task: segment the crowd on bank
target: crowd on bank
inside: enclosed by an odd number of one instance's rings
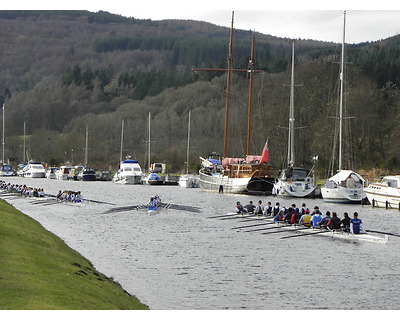
[[[318,228],[322,228],[334,230],[342,230],[354,234],[358,234],[365,231],[362,224],[362,220],[358,218],[358,213],[354,211],[353,218],[350,218],[347,212],[344,212],[344,216],[341,220],[335,212],[326,211],[325,216],[323,216],[318,206],[315,206],[313,212],[311,212],[304,202],[300,209],[294,204],[287,208],[285,207],[281,207],[279,201],[273,207],[270,201],[265,207],[260,199],[255,206],[251,200],[245,207],[238,201],[235,208],[237,213],[247,213],[262,216],[270,216],[274,222],[285,222],[285,223],[301,225],[307,227]]]

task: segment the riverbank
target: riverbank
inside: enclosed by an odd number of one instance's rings
[[[147,306],[143,304],[135,297],[126,292],[119,284],[97,271],[89,261],[78,253],[67,246],[64,241],[45,229],[36,221],[20,212],[4,201],[0,199],[0,309],[5,310],[147,310]]]

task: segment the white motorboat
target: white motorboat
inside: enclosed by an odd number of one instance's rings
[[[290,100],[289,117],[288,151],[287,160],[288,165],[286,169],[282,170],[281,174],[278,178],[278,180],[274,185],[273,193],[277,195],[302,198],[305,197],[313,197],[318,196],[320,191],[317,187],[313,169],[318,157],[313,157],[314,163],[313,168],[309,170],[299,167],[294,167],[294,123],[294,48],[294,42],[292,45],[292,59]]]
[[[191,188],[198,188],[200,187],[198,178],[196,175],[190,174],[186,174],[179,177],[178,183],[180,187]]]
[[[31,161],[23,168],[22,173],[23,177],[30,178],[45,178],[46,174],[46,172],[44,166],[39,162]]]
[[[56,167],[51,167],[46,170],[46,178],[49,179],[56,179],[56,171],[60,168]]]
[[[56,179],[59,180],[68,180],[71,169],[73,169],[73,167],[71,166],[67,166],[63,165],[65,166],[60,166],[55,172]]]
[[[343,93],[344,79],[344,65],[345,29],[345,19],[346,15],[344,12],[344,22],[342,46],[340,74],[340,89],[339,112],[339,116],[337,120],[339,121],[339,129],[338,133],[339,137],[338,172],[326,181],[325,187],[321,188],[321,193],[324,201],[328,202],[343,203],[360,203],[366,196],[364,192],[364,179],[356,172],[349,170],[342,170],[342,150],[343,140],[342,136],[343,128],[343,103],[344,97]],[[332,164],[332,175],[333,173],[333,162]],[[335,157],[335,153],[333,153],[333,158]]]
[[[385,176],[378,182],[369,184],[368,187],[364,188],[364,191],[368,199],[372,206],[379,207],[391,208],[400,209],[400,175],[393,175],[391,176]]]
[[[137,160],[130,159],[126,159],[126,160],[121,161],[119,170],[116,172],[112,180],[114,183],[127,184],[140,184],[141,182],[142,174],[142,170]]]

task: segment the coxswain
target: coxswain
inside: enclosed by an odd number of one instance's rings
[[[354,217],[354,218],[350,220],[350,233],[355,234],[360,234],[360,231],[365,232],[365,231],[362,224],[362,220],[358,218],[358,213],[356,212],[355,211],[353,215]]]
[[[236,209],[236,213],[237,213],[240,214],[238,213],[242,214],[246,212],[243,206],[240,202],[241,201],[237,201],[235,208]]]

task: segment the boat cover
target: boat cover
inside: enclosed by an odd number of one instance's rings
[[[345,181],[349,178],[352,178],[354,181],[363,183],[364,181],[364,180],[360,175],[353,171],[349,170],[340,170],[340,171],[329,179],[329,181],[333,181],[336,183],[340,184],[340,182]]]

